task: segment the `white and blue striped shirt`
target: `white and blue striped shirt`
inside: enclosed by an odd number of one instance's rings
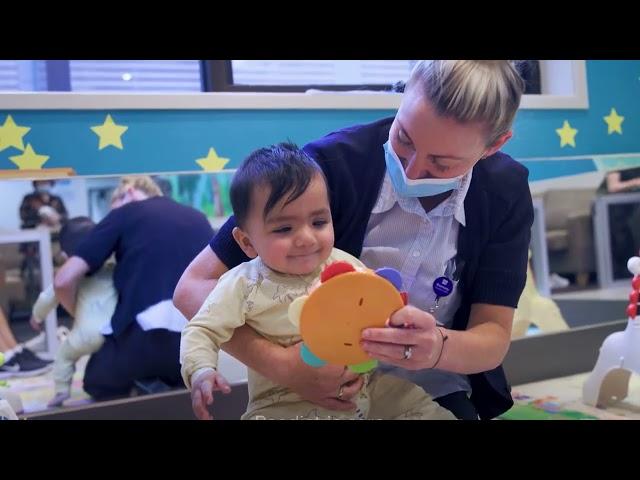
[[[370,215],[360,259],[370,268],[392,267],[401,273],[403,281],[403,289],[408,292],[409,304],[426,311],[433,307],[436,296],[432,287],[434,280],[442,276],[454,279],[455,262],[459,225],[465,226],[464,202],[472,175],[472,170],[462,180],[459,187],[443,202],[427,214],[417,198],[405,198],[397,196],[387,172],[376,203]],[[419,385],[436,398],[458,391],[472,392],[467,376],[434,369],[411,371],[382,364],[382,369],[409,380]],[[457,280],[454,280],[454,290],[449,296],[439,299],[437,310],[434,314],[438,323],[450,328],[455,312],[460,304],[461,298],[457,288]]]

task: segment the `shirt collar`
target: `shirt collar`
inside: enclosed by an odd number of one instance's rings
[[[397,203],[406,211],[414,213],[424,212],[417,198],[404,198],[398,197],[387,171],[384,178],[377,201],[372,210],[372,214],[378,214],[387,212]],[[464,206],[464,202],[471,180],[473,170],[470,170],[462,179],[459,186],[455,189],[448,199],[430,212],[431,215],[438,216],[448,216],[452,215],[462,226],[466,226],[466,220]]]

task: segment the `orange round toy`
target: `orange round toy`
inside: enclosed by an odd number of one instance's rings
[[[348,366],[355,371],[367,371],[374,367],[376,363],[360,346],[362,329],[373,327],[384,327],[389,316],[406,304],[406,295],[399,291],[401,277],[395,270],[386,268],[376,271],[355,271],[354,267],[346,262],[335,262],[325,268],[321,276],[322,283],[308,295],[296,299],[290,306],[289,315],[294,323],[298,323],[303,341],[303,359],[311,365],[320,366],[325,363]]]

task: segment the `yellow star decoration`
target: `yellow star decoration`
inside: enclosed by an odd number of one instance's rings
[[[16,164],[20,170],[38,170],[42,169],[42,165],[51,157],[44,155],[40,155],[36,154],[31,146],[31,144],[27,144],[26,148],[21,155],[11,156],[9,158],[12,162]]]
[[[578,132],[578,130],[571,127],[568,121],[565,120],[562,129],[556,129],[556,133],[559,135],[561,140],[560,147],[564,147],[565,145],[569,145],[573,147],[576,147],[575,140],[575,136]]]
[[[625,117],[617,115],[615,108],[611,108],[611,113],[607,116],[603,117],[604,121],[608,124],[608,134],[612,134],[612,133],[616,132],[622,135],[622,129],[621,125]]]
[[[225,165],[229,162],[229,158],[219,157],[214,148],[210,148],[207,157],[201,158],[196,159],[196,162],[201,166],[203,170],[208,171],[219,171],[223,169]]]
[[[108,114],[103,125],[93,126],[90,129],[99,136],[99,151],[111,145],[122,150],[123,148],[121,137],[128,128],[128,126],[116,125],[111,116]]]
[[[24,151],[23,137],[30,131],[31,127],[24,127],[16,125],[10,114],[8,115],[4,123],[0,128],[0,151],[2,151],[9,147],[14,147],[22,151]]]

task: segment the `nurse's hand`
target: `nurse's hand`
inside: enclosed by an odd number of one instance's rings
[[[412,306],[404,306],[393,314],[389,319],[385,328],[369,328],[362,331],[362,347],[370,356],[383,362],[410,370],[418,370],[430,368],[434,368],[439,361],[447,334],[445,330],[437,325],[434,317],[430,314]]]

